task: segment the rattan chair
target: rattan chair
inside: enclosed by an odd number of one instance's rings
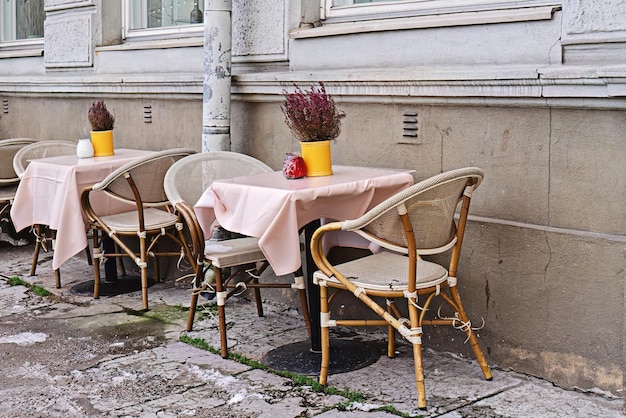
[[[233,235],[228,239],[217,241],[205,237],[196,217],[193,207],[207,187],[215,180],[274,171],[269,166],[254,158],[241,153],[221,151],[222,152],[207,152],[187,157],[174,164],[167,173],[165,179],[165,189],[170,201],[189,226],[192,239],[192,251],[195,255],[195,275],[187,325],[187,330],[192,331],[199,294],[204,291],[215,291],[218,310],[221,345],[221,356],[228,357],[225,311],[224,305],[227,299],[247,288],[253,289],[256,303],[258,316],[264,316],[259,288],[292,288],[299,291],[302,310],[307,330],[310,326],[304,279],[300,277],[289,283],[261,283],[258,278],[268,265],[263,254],[258,246],[258,238],[237,236]],[[210,283],[205,278],[209,268],[215,269],[215,284]],[[224,275],[225,269],[230,269],[230,275]]]
[[[418,183],[396,194],[357,219],[323,225],[314,233],[311,244],[313,257],[319,269],[314,275],[314,282],[320,286],[322,335],[322,360],[319,382],[326,385],[330,355],[329,342],[329,326],[388,326],[388,357],[395,355],[395,330],[412,344],[419,409],[427,407],[422,360],[422,325],[448,325],[465,332],[485,378],[490,380],[492,376],[458,292],[456,275],[472,192],[478,187],[484,177],[481,169],[471,167],[446,172]],[[381,248],[380,252],[355,260],[333,266],[324,255],[322,240],[325,233],[336,230],[353,231]],[[382,318],[377,320],[331,319],[332,295],[329,302],[329,288],[349,291],[359,300]],[[451,250],[448,267],[422,259],[421,256],[445,253]],[[395,299],[406,299],[409,319],[403,318]],[[430,307],[437,295],[444,303],[443,310]],[[385,298],[387,310],[375,301],[375,297]],[[460,202],[461,206],[457,223],[454,216]]]
[[[70,155],[76,153],[76,143],[71,141],[59,140],[42,140],[23,147],[15,155],[12,161],[13,168],[19,177],[22,177],[30,161],[36,159],[65,155]],[[31,227],[36,240],[32,260],[30,272],[31,277],[35,274],[41,248],[46,252],[54,248],[54,243],[57,232],[46,225],[36,224]],[[54,270],[55,284],[57,288],[61,288],[61,280],[60,269]],[[87,247],[86,252],[88,262],[91,264],[91,255]]]
[[[100,263],[110,257],[130,257],[141,270],[142,306],[144,310],[148,310],[148,257],[154,257],[154,281],[160,281],[159,257],[166,256],[180,257],[181,252],[163,250],[159,251],[158,245],[162,237],[167,237],[180,246],[187,258],[191,258],[182,229],[183,225],[173,211],[165,194],[163,183],[165,174],[173,163],[196,152],[188,149],[172,149],[154,153],[128,163],[114,171],[102,181],[84,189],[81,193],[81,207],[92,229],[94,268],[94,298],[99,298],[100,288]],[[104,193],[110,198],[135,206],[135,210],[109,215],[99,216],[90,201],[90,195],[95,192]],[[119,251],[104,254],[102,250],[102,242],[105,237],[110,237]],[[131,244],[125,240],[138,239],[138,250],[131,248]]]
[[[9,211],[15,197],[16,190],[19,183],[19,177],[13,168],[13,160],[16,153],[25,146],[37,141],[31,138],[12,138],[8,139],[0,140],[0,222],[6,225],[10,225]],[[15,245],[25,245],[27,240],[17,240],[8,233],[6,228],[0,228],[0,241],[5,241]],[[13,229],[12,224],[9,228]]]

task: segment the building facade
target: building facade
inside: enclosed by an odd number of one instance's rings
[[[104,99],[116,117],[115,146],[151,149],[185,146],[201,150],[207,103],[213,93],[209,71],[212,61],[224,58],[232,73],[229,122],[230,149],[255,156],[278,170],[286,152],[298,151],[280,112],[283,90],[295,84],[305,87],[322,81],[346,115],[338,141],[332,144],[334,163],[415,169],[417,179],[462,166],[475,165],[485,169],[485,180],[474,196],[458,282],[476,325],[486,321],[479,338],[491,364],[544,378],[566,388],[598,389],[622,396],[624,385],[625,348],[624,343],[626,240],[626,2],[622,0],[438,0],[390,1],[328,0],[185,1],[113,0],[39,0],[43,14],[23,7],[36,7],[37,0],[8,0],[2,13],[0,33],[0,138],[76,139],[88,136],[87,108],[93,99]],[[208,21],[210,11],[232,8],[230,41],[207,52],[216,35]],[[435,329],[424,344],[433,348],[468,354],[470,349]],[[191,19],[195,2],[203,12],[204,23]]]

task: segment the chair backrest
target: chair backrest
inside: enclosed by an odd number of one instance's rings
[[[185,157],[197,153],[190,149],[179,148],[156,152],[128,163],[114,171],[103,180],[92,186],[92,190],[100,190],[114,198],[129,203],[135,204],[139,202],[143,207],[158,207],[167,205],[169,202],[164,190],[164,177],[169,168],[177,161]]]
[[[17,175],[21,178],[28,165],[30,160],[57,156],[64,155],[70,155],[76,153],[76,142],[63,140],[42,140],[25,146],[16,153],[13,159],[13,167]]]
[[[400,215],[405,210],[410,219],[415,238],[417,254],[436,254],[447,250],[453,246],[458,239],[455,215],[459,202],[466,198],[466,210],[459,218],[464,227],[471,194],[482,181],[484,173],[480,168],[469,167],[449,171],[424,180],[398,193],[377,206],[357,220],[345,222],[344,229],[355,227],[361,229],[360,234],[386,248],[407,253],[409,247]]]
[[[36,139],[28,138],[12,138],[0,140],[0,186],[17,183],[19,182],[19,177],[13,167],[13,160],[17,152],[24,147],[37,141]]]
[[[176,162],[167,172],[164,183],[166,194],[173,205],[180,202],[185,202],[193,207],[202,194],[215,180],[274,171],[268,165],[250,156],[240,153],[225,151],[216,151],[200,153],[186,157]]]

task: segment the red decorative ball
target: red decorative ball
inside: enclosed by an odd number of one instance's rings
[[[306,167],[305,162],[303,158],[297,154],[291,153],[287,153],[283,165],[283,175],[288,179],[296,179],[304,177],[306,173]]]

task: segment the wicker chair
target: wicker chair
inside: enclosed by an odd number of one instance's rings
[[[23,147],[15,155],[12,162],[13,168],[19,177],[22,177],[30,161],[30,160],[64,155],[70,155],[76,153],[76,143],[71,141],[57,140],[42,140]],[[36,239],[30,271],[31,276],[35,275],[40,252],[42,248],[46,253],[50,249],[54,249],[54,244],[56,232],[46,225],[36,224],[31,227]],[[57,288],[61,288],[61,282],[60,269],[54,270],[55,284]],[[91,264],[91,255],[87,247],[86,252],[88,262]]]
[[[13,168],[12,162],[16,153],[25,146],[36,142],[36,139],[26,138],[12,138],[8,139],[0,140],[0,222],[9,225],[10,221],[8,214],[11,206],[13,202],[19,181],[19,177]],[[17,240],[8,234],[5,229],[0,228],[0,241],[5,241],[15,245],[23,245],[28,241],[24,240]]]
[[[148,310],[148,257],[154,257],[154,273],[155,281],[160,280],[159,257],[166,256],[180,256],[181,252],[159,251],[158,245],[164,235],[178,244],[186,256],[191,259],[183,232],[183,225],[172,211],[164,191],[163,182],[165,174],[173,163],[196,152],[188,149],[172,149],[154,153],[129,163],[115,170],[100,182],[84,189],[81,193],[81,207],[89,223],[92,232],[94,259],[94,298],[99,298],[100,288],[100,262],[109,257],[130,257],[141,270],[142,304],[144,310]],[[111,215],[99,216],[91,205],[90,196],[94,192],[105,193],[108,197],[135,206],[134,210]],[[120,251],[104,254],[101,249],[102,241],[105,237],[110,237]],[[138,238],[138,250],[132,249],[124,239]]]
[[[228,357],[225,312],[224,306],[227,299],[247,288],[253,289],[256,303],[258,316],[264,316],[259,288],[293,288],[299,291],[303,315],[308,330],[310,325],[304,280],[300,278],[296,279],[296,283],[260,283],[258,277],[267,268],[268,263],[258,246],[258,238],[236,236],[217,242],[204,236],[192,206],[196,203],[204,191],[214,180],[267,172],[272,172],[271,168],[262,162],[244,154],[222,151],[224,152],[207,152],[187,157],[174,164],[167,173],[165,179],[165,189],[170,201],[189,226],[192,239],[192,251],[195,255],[195,275],[187,325],[187,331],[192,330],[199,294],[207,289],[215,291],[217,298],[222,357]],[[206,273],[210,267],[214,267],[215,277],[214,285],[205,280]],[[223,277],[224,269],[231,269],[228,277]]]
[[[464,331],[486,379],[491,380],[492,376],[458,292],[456,275],[472,192],[479,186],[483,177],[482,170],[471,167],[446,172],[418,183],[396,194],[357,219],[323,225],[313,235],[311,246],[314,259],[319,269],[314,275],[314,282],[320,286],[322,329],[322,360],[319,383],[326,385],[329,362],[329,326],[388,326],[388,357],[395,355],[395,329],[412,344],[419,409],[427,407],[422,360],[422,325],[448,325]],[[322,241],[324,234],[336,230],[353,231],[381,248],[380,252],[355,260],[333,266],[324,255]],[[365,320],[331,319],[328,288],[348,291],[383,319]],[[440,296],[452,312],[448,315],[440,310],[431,318],[424,318],[436,296]],[[448,268],[436,263],[423,260],[420,256],[444,253],[452,249]],[[409,319],[403,318],[393,300],[407,298]],[[387,300],[387,309],[382,308],[373,297],[381,297]],[[458,203],[462,201],[458,223],[454,221]]]

